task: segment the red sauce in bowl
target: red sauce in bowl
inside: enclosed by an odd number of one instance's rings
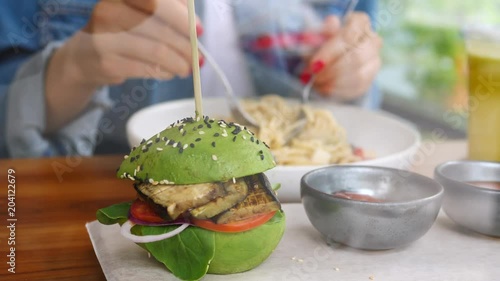
[[[343,191],[339,191],[332,194],[335,197],[353,200],[359,201],[370,202],[382,202],[382,201],[373,197],[368,195],[350,192]]]
[[[479,187],[491,189],[498,190],[500,190],[500,182],[478,181],[474,181],[472,182],[466,182],[466,183]]]

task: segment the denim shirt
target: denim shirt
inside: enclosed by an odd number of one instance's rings
[[[17,0],[4,3],[0,12],[0,86],[0,158],[11,157],[46,157],[64,155],[78,155],[89,156],[96,152],[103,153],[122,153],[128,150],[126,141],[125,124],[129,117],[138,110],[152,104],[169,100],[191,97],[193,92],[191,79],[173,79],[167,82],[151,80],[129,80],[118,86],[104,87],[96,91],[90,104],[80,116],[51,136],[44,136],[45,124],[45,104],[44,81],[46,65],[55,49],[86,24],[97,0]]]
[[[73,34],[85,25],[97,0],[16,0],[3,3],[0,16],[0,158],[11,157],[42,157],[64,155],[80,155],[87,156],[97,153],[123,153],[129,149],[126,142],[125,125],[129,117],[140,109],[155,103],[171,100],[191,97],[193,92],[192,78],[174,79],[167,81],[132,79],[118,86],[104,87],[96,91],[90,104],[80,116],[50,137],[44,135],[45,125],[45,104],[44,81],[46,66],[53,52]],[[356,9],[373,11],[374,0],[361,0]],[[196,2],[198,14],[202,14],[204,0]],[[245,5],[233,4],[235,13]]]

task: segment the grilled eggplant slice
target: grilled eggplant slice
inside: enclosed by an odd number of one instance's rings
[[[244,178],[240,178],[233,182],[232,180],[224,183],[224,187],[226,195],[222,197],[219,197],[204,205],[194,209],[190,211],[192,216],[198,219],[206,219],[211,218],[225,211],[239,203],[244,200],[247,196],[248,192],[248,188],[247,183]]]
[[[219,224],[225,224],[241,220],[260,214],[280,210],[281,206],[271,188],[271,186],[266,176],[262,173],[259,174],[245,177],[246,182],[249,187],[249,191],[247,196],[244,200],[228,210],[214,218],[214,221]]]
[[[184,185],[154,185],[147,183],[136,184],[135,187],[141,197],[150,203],[160,215],[167,220],[175,220],[183,213],[191,209],[204,205],[217,198],[225,195],[224,185],[221,183],[213,183]]]
[[[194,217],[198,219],[212,219],[215,223],[223,224],[241,220],[259,214],[279,210],[281,207],[274,194],[267,178],[263,173],[228,181],[223,183],[210,183],[186,185],[154,185],[147,183],[136,184],[135,187],[140,197],[149,203],[161,217],[167,220],[174,220],[187,211]]]

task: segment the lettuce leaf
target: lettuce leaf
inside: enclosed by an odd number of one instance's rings
[[[208,272],[209,265],[215,254],[215,233],[194,227],[189,227],[179,234],[171,238],[155,242],[138,244],[149,252],[159,261],[165,265],[175,276],[183,280],[199,280]],[[121,225],[128,219],[129,210],[132,202],[124,202],[101,209],[97,211],[96,216],[99,222],[106,225],[111,225],[117,223]],[[136,225],[132,228],[132,232],[137,235],[159,235],[173,230],[179,226],[146,226]]]

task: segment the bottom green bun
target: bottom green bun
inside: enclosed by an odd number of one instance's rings
[[[213,258],[209,265],[208,273],[213,274],[229,274],[247,271],[256,267],[268,258],[277,246],[283,236],[285,229],[285,217],[283,212],[279,212],[268,222],[254,229],[248,231],[237,233],[225,233],[217,232],[215,235],[215,253]]]
[[[152,242],[136,244],[149,252],[157,260],[165,265],[168,270],[181,280],[200,280],[206,273],[217,274],[229,274],[247,271],[257,266],[267,259],[278,245],[285,231],[285,214],[279,210],[267,223],[245,232],[233,233],[216,232],[196,227],[189,227],[180,233],[170,238]],[[128,219],[131,202],[124,202],[98,210],[96,215],[100,223],[107,225],[118,224],[122,225]],[[160,235],[176,230],[180,226],[152,226],[136,225],[130,230],[133,234],[141,236],[148,235]]]

